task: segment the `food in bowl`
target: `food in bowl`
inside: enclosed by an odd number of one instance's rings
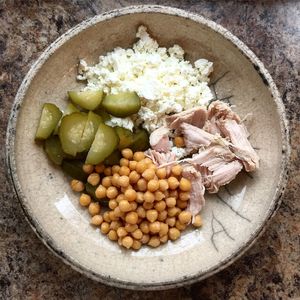
[[[224,102],[214,99],[208,84],[213,64],[205,59],[199,59],[193,65],[184,58],[184,51],[178,44],[168,49],[161,47],[147,32],[145,26],[139,26],[137,33],[138,40],[131,49],[116,48],[111,52],[99,57],[99,63],[89,67],[84,60],[80,60],[78,80],[86,81],[86,87],[80,91],[69,91],[68,96],[71,101],[64,112],[51,103],[44,104],[35,139],[44,141],[45,151],[52,162],[61,166],[65,173],[72,177],[71,188],[80,193],[79,202],[83,207],[87,207],[91,217],[91,223],[111,240],[128,249],[138,250],[144,245],[156,247],[167,242],[177,240],[183,231],[191,224],[196,228],[203,226],[200,212],[205,203],[204,192],[216,193],[220,188],[233,180],[240,171],[253,172],[259,167],[259,158],[248,140],[248,131],[238,115]]]

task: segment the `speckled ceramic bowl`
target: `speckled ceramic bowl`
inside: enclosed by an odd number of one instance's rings
[[[50,250],[75,269],[92,278],[113,286],[135,289],[165,289],[192,283],[205,278],[225,268],[245,252],[257,239],[280,204],[280,199],[286,180],[286,167],[289,151],[287,127],[283,105],[276,87],[268,72],[256,56],[243,43],[224,28],[200,16],[173,8],[156,6],[137,6],[113,11],[95,17],[80,24],[67,32],[49,46],[30,70],[18,91],[9,123],[6,148],[8,170],[15,192],[34,231]],[[251,142],[256,148],[261,159],[261,168],[252,175],[240,174],[235,182],[215,195],[207,195],[207,203],[202,213],[204,224],[201,229],[188,231],[175,243],[171,242],[157,249],[144,248],[137,252],[123,250],[100,234],[99,230],[90,226],[87,212],[78,205],[78,196],[71,191],[68,181],[59,168],[54,167],[48,160],[40,147],[34,143],[34,136],[43,102],[54,102],[61,107],[65,107],[67,90],[78,88],[80,84],[75,79],[78,58],[85,58],[89,63],[96,62],[99,55],[111,50],[116,46],[129,47],[134,42],[136,29],[139,24],[145,24],[161,45],[169,46],[177,43],[186,49],[187,59],[206,58],[214,62],[215,69],[212,81],[212,88],[219,98],[225,98],[236,106],[236,111],[242,116],[252,112],[252,122],[248,128],[251,134]]]

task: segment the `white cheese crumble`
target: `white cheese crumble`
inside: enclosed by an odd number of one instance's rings
[[[158,43],[148,34],[145,26],[140,26],[136,34],[138,40],[130,49],[117,48],[105,55],[99,57],[99,63],[93,66],[88,66],[84,60],[80,60],[79,67],[79,74],[77,78],[80,80],[87,80],[87,85],[85,89],[90,90],[102,89],[106,93],[116,94],[120,92],[133,91],[137,93],[142,100],[142,106],[135,119],[136,123],[141,125],[151,133],[154,130],[163,125],[166,114],[177,113],[198,105],[205,105],[214,98],[208,85],[209,78],[208,77],[213,70],[213,64],[205,59],[200,59],[195,62],[194,66],[188,61],[184,59],[184,50],[178,45],[169,48],[159,47]]]
[[[111,126],[111,127],[115,127],[117,126],[125,128],[131,131],[133,131],[134,124],[131,118],[127,117],[128,118],[120,118],[112,116],[111,116],[110,120],[105,121],[105,124]]]
[[[171,152],[176,156],[177,160],[178,160],[185,157],[191,153],[186,149],[188,148],[180,148],[175,146],[171,148]]]

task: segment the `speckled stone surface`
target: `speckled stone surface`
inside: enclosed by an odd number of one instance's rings
[[[300,1],[267,1],[263,4],[257,1],[242,2],[230,1],[133,1],[112,1],[108,0],[96,1],[40,1],[0,1],[0,145],[2,145],[0,153],[0,279],[0,299],[193,299],[295,299],[300,296],[300,155],[300,101],[299,97],[300,43]],[[199,13],[226,27],[246,43],[261,59],[272,75],[282,95],[290,122],[292,150],[290,169],[290,177],[281,207],[263,236],[246,255],[222,272],[206,280],[189,287],[160,292],[134,292],[109,287],[93,281],[72,270],[51,254],[35,235],[25,220],[21,208],[13,194],[5,176],[4,155],[4,144],[6,127],[10,109],[18,87],[32,63],[47,46],[65,31],[87,18],[111,9],[129,5],[146,4],[169,5]]]

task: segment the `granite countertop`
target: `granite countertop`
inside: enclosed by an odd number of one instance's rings
[[[300,43],[300,1],[217,1],[177,0],[155,1],[121,0],[116,1],[106,0],[68,0],[29,1],[15,1],[0,1],[0,143],[1,147],[0,158],[0,299],[181,299],[295,299],[300,296],[300,148],[300,101],[299,97]],[[19,85],[32,64],[46,47],[60,35],[73,26],[85,19],[108,10],[129,5],[144,4],[148,3],[174,6],[201,14],[228,28],[251,48],[263,62],[275,80],[281,93],[290,122],[292,151],[288,186],[284,195],[282,204],[277,214],[263,236],[245,255],[231,266],[214,276],[192,286],[160,292],[141,292],[121,290],[103,285],[93,281],[74,271],[51,253],[31,230],[5,176],[4,151],[5,133],[10,110]]]

